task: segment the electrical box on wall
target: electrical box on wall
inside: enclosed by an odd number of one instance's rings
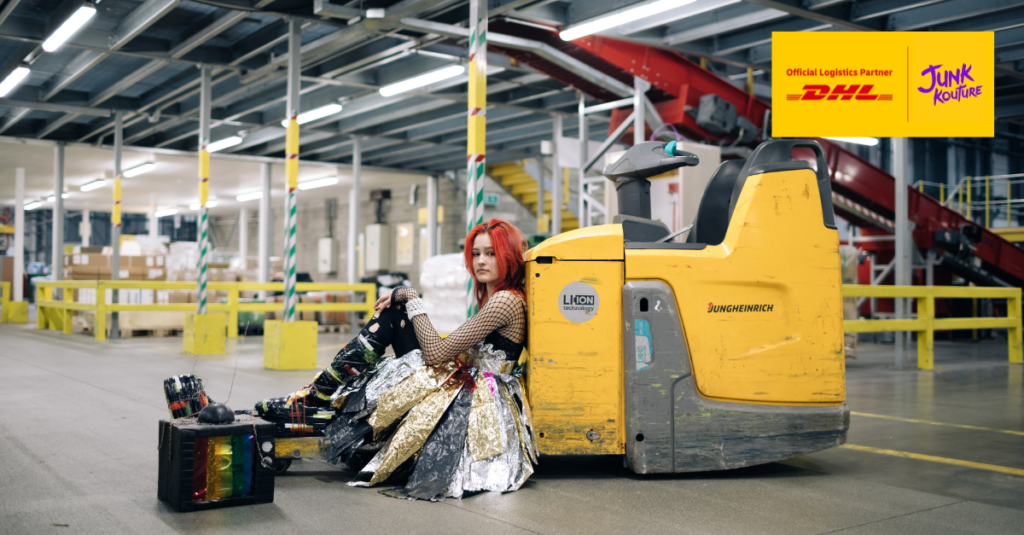
[[[318,257],[317,268],[319,273],[334,273],[338,271],[338,256],[337,243],[335,239],[330,237],[319,238],[318,245]]]
[[[387,271],[390,267],[390,241],[389,226],[382,224],[372,224],[365,227],[365,235],[366,249],[364,258],[366,272]]]

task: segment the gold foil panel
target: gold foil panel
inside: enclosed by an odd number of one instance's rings
[[[467,433],[468,444],[474,460],[480,461],[501,454],[503,450],[502,446],[501,433],[496,403],[497,383],[493,376],[487,372],[483,372],[478,375],[472,402]]]
[[[500,389],[504,402],[509,406],[515,425],[517,433],[517,438],[523,457],[527,459],[530,457],[526,438],[527,434],[517,405],[508,389],[504,387]]]
[[[377,402],[377,410],[368,418],[368,423],[373,427],[375,440],[379,439],[382,433],[428,395],[446,382],[459,367],[454,361],[447,361],[435,366],[426,366],[419,368],[392,388],[381,395]]]
[[[420,451],[442,416],[463,386],[462,380],[453,380],[428,395],[414,407],[395,433],[380,464],[369,483],[372,486],[384,481],[405,461]]]

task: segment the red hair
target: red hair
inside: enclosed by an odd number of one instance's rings
[[[525,300],[525,263],[523,255],[526,249],[526,242],[521,232],[514,226],[506,221],[498,219],[492,219],[475,227],[467,234],[464,251],[465,265],[475,283],[475,296],[479,306],[483,307],[488,298],[486,284],[481,284],[477,279],[472,266],[472,248],[477,236],[481,234],[486,234],[490,236],[498,267],[498,281],[494,291],[510,291]]]

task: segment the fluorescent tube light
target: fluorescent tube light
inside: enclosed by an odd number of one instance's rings
[[[23,206],[24,210],[31,210],[40,207],[42,203],[39,201],[30,201]]]
[[[175,215],[179,212],[177,208],[171,208],[169,209],[159,210],[153,213],[156,218],[165,217]]]
[[[155,169],[155,163],[149,162],[137,166],[127,170],[123,172],[123,178],[132,178],[143,174],[151,171]]]
[[[298,183],[298,189],[302,190],[306,190],[318,188],[337,184],[339,181],[338,177],[329,177]]]
[[[0,97],[4,97],[8,94],[30,73],[30,69],[25,66],[17,66],[0,84]]]
[[[47,197],[46,202],[51,203],[55,202],[55,195],[51,195]],[[66,193],[62,193],[61,198],[64,199],[68,198],[68,194]]]
[[[868,146],[874,146],[878,145],[879,141],[877,138],[867,137],[824,137],[827,139],[843,142],[851,143]]]
[[[379,92],[383,97],[388,97],[425,86],[457,76],[463,74],[466,69],[463,65],[450,65],[450,66],[426,73],[392,84],[379,88]]]
[[[88,22],[96,13],[96,7],[91,3],[85,3],[57,28],[44,42],[42,46],[45,52],[53,52],[59,49],[65,42]]]
[[[85,192],[101,188],[105,186],[105,179],[96,179],[98,180],[91,181],[87,183],[82,185],[80,188],[81,191]]]
[[[616,12],[610,13],[600,17],[571,27],[561,31],[559,35],[562,40],[569,41],[607,30],[611,28],[626,24],[693,3],[696,0],[659,0]]]
[[[241,143],[244,140],[238,136],[230,136],[207,145],[207,151],[211,153],[235,146]]]
[[[342,110],[342,104],[331,104],[306,112],[299,114],[296,119],[298,124],[300,125],[338,113]],[[282,126],[287,128],[289,120],[286,118],[281,121]]]
[[[257,200],[262,198],[263,194],[260,190],[259,192],[254,192],[243,194],[236,196],[236,200],[239,202],[244,202],[252,200]]]

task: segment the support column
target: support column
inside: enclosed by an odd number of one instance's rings
[[[483,222],[483,175],[485,167],[486,120],[487,56],[487,0],[469,0],[470,13],[469,24],[470,31],[469,50],[468,118],[467,157],[467,232],[477,225]],[[467,284],[467,317],[471,317],[476,310],[472,276]]]
[[[892,138],[892,163],[895,181],[895,267],[894,271],[895,285],[904,286],[911,284],[911,250],[912,244],[908,216],[909,145],[908,138]],[[908,332],[895,332],[895,368],[900,369],[911,369],[917,366],[909,360],[908,343],[910,336]],[[905,298],[896,298],[895,303],[895,319],[910,318],[910,311]]]
[[[360,191],[361,173],[361,141],[360,137],[353,137],[353,161],[352,165],[353,181],[349,196],[349,219],[347,243],[347,260],[348,284],[354,284],[359,282],[358,271],[358,255],[357,250],[360,222],[360,203],[361,195]]]
[[[207,204],[209,189],[209,154],[207,147],[210,141],[211,119],[211,81],[212,73],[209,67],[201,66],[200,97],[199,152],[199,208],[200,212],[199,231],[199,249],[197,315],[205,315],[207,311],[207,268],[210,253],[209,234],[209,217]]]
[[[538,166],[538,181],[536,215],[538,222],[538,232],[546,234],[550,229],[550,225],[541,226],[542,219],[545,215],[545,185],[546,166],[543,148],[537,158]]]
[[[52,280],[58,281],[63,279],[64,233],[64,212],[63,201],[64,177],[64,156],[65,142],[57,142],[54,155],[54,197],[52,221],[52,266],[51,270]],[[54,299],[58,299],[55,294]]]
[[[258,282],[265,283],[270,281],[269,270],[269,261],[272,247],[270,230],[271,226],[271,211],[270,207],[271,193],[271,163],[261,163],[261,189],[262,195],[260,199],[259,206],[258,251]],[[266,299],[267,291],[261,291],[261,299]]]
[[[111,281],[119,281],[120,267],[121,206],[121,186],[122,164],[123,132],[123,111],[117,110],[115,114],[114,145],[114,184],[113,188],[114,202],[112,217],[111,243],[112,247],[111,270]],[[109,325],[111,333],[109,339],[116,339],[120,337],[119,322],[119,313],[115,311],[111,313],[111,320]],[[112,290],[111,304],[117,304],[119,300],[119,291]],[[97,290],[97,302],[103,298]],[[96,321],[98,327],[101,321]]]
[[[286,108],[289,118],[286,139],[286,176],[287,184],[285,200],[284,265],[284,322],[293,322],[297,320],[295,309],[298,299],[295,289],[296,281],[296,253],[297,185],[299,142],[299,127],[297,120],[300,104],[301,40],[301,21],[291,18],[288,22],[288,46],[287,97]]]
[[[81,220],[79,228],[79,232],[81,239],[81,245],[84,247],[90,245],[91,233],[92,229],[91,224],[91,214],[90,210],[82,210],[81,215]]]
[[[438,185],[439,178],[437,175],[430,175],[427,180],[427,258],[438,255],[437,230]]]
[[[589,143],[588,130],[588,122],[585,113],[585,96],[583,92],[579,92],[578,116],[579,146],[578,200],[578,212],[579,228],[590,226],[589,213],[589,208],[585,207],[584,194],[584,184],[586,176],[585,167],[585,163],[588,159],[588,148]]]
[[[248,209],[245,207],[241,207],[239,214],[239,221],[238,225],[239,229],[239,253],[242,263],[242,269],[247,269],[248,245]]]
[[[553,120],[552,143],[551,142],[552,154],[552,221],[551,232],[553,236],[561,233],[562,221],[562,209],[561,211],[564,177],[564,173],[560,165],[558,140],[562,135],[562,116],[559,114],[555,114]]]
[[[12,285],[12,296],[10,301],[17,302],[23,302],[24,288],[23,284],[25,261],[24,255],[25,243],[25,215],[24,211],[25,197],[25,168],[16,168],[15,195],[15,223],[14,246],[15,251],[14,260],[14,269]]]
[[[634,145],[645,142],[645,108],[644,104],[645,94],[650,84],[638,77],[634,77],[634,95],[633,99],[634,115]]]
[[[149,220],[149,236],[155,240],[159,237],[159,220],[156,216],[157,206],[157,197],[155,192],[151,192],[148,218]]]

